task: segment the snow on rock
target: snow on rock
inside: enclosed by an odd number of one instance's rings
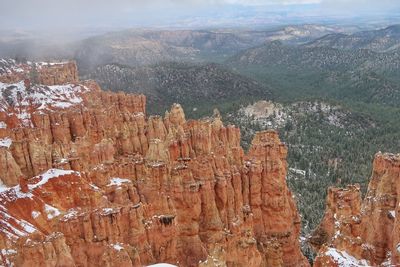
[[[28,185],[29,190],[33,190],[45,184],[51,179],[64,175],[68,175],[72,174],[79,175],[81,173],[69,170],[53,169],[51,169],[46,172],[40,175],[33,178],[33,179],[40,178],[41,178],[40,181],[35,184],[32,184]],[[21,198],[32,198],[33,194],[30,192],[26,192],[26,193],[21,191],[20,185],[19,185],[12,187],[8,187],[0,182],[0,197],[2,197],[8,200],[8,201],[12,201]]]
[[[380,266],[383,267],[393,267],[397,265],[392,264],[391,259],[392,257],[391,252],[387,252],[385,260],[382,262]]]
[[[51,179],[61,176],[66,175],[72,175],[70,174],[80,175],[80,173],[75,171],[70,170],[54,169],[49,169],[49,170],[42,174],[34,178],[41,178],[41,179],[38,183],[30,185],[28,185],[29,189],[32,190],[45,184]]]
[[[47,204],[45,204],[45,211],[47,215],[47,218],[50,220],[60,215],[61,213],[58,209],[54,207]]]
[[[77,217],[78,215],[78,211],[74,209],[70,209],[65,215],[64,213],[63,219],[66,220],[73,219]]]
[[[46,109],[47,105],[51,105],[54,107],[63,108],[67,108],[74,105],[82,102],[82,98],[77,95],[76,92],[83,89],[79,86],[75,87],[72,85],[58,85],[54,86],[47,86],[50,90],[38,93],[34,95],[36,101],[39,97],[42,103],[39,109]],[[84,87],[83,90],[87,90]]]
[[[3,147],[10,148],[11,144],[12,144],[12,140],[8,137],[0,139],[0,147]]]
[[[31,212],[32,218],[34,218],[35,219],[40,216],[41,213],[37,211],[33,211]]]
[[[28,233],[32,233],[36,231],[37,230],[33,225],[28,222],[24,220],[20,220],[19,222],[22,227],[23,227],[24,231]]]
[[[2,184],[0,184],[0,198],[5,198],[10,201],[15,200],[19,198],[32,198],[33,196],[30,192],[26,193],[22,192],[20,186],[21,185],[19,185],[12,187],[7,187],[6,185]]]
[[[293,168],[289,168],[289,171],[294,173],[295,174],[299,175],[304,176],[306,175],[306,171],[304,170]]]
[[[392,210],[388,211],[388,212],[391,217],[391,218],[395,218],[396,216],[395,210]]]
[[[27,73],[31,71],[34,67],[37,69],[47,68],[50,67],[64,65],[68,63],[69,63],[69,61],[49,62],[34,62],[28,61],[24,63],[17,63],[16,60],[12,59],[0,59],[0,75],[5,75],[17,73]]]
[[[29,198],[35,201],[33,191],[37,188],[39,188],[47,183],[51,179],[65,175],[73,174],[78,176],[81,173],[69,170],[51,169],[46,172],[38,176],[31,178],[35,183],[28,184],[27,191],[22,191],[20,184],[12,187],[8,187],[3,184],[0,184],[0,233],[6,236],[11,240],[17,240],[18,238],[26,236],[36,231],[37,231],[36,227],[24,220],[18,219],[10,213],[7,207],[7,203],[14,202],[23,199]],[[45,203],[43,203],[43,210],[37,209],[30,212],[30,216],[34,219],[38,218],[42,214],[46,216],[48,220],[50,220],[61,215],[61,211],[55,207]]]
[[[0,122],[0,129],[7,129],[7,126],[5,122],[1,121]]]
[[[101,191],[101,189],[95,185],[91,183],[89,184],[91,188],[95,191]]]
[[[120,208],[103,208],[100,213],[102,216],[106,216],[111,214],[118,213],[120,210]]]
[[[61,61],[59,62],[36,62],[34,63],[36,67],[40,69],[40,68],[45,67],[51,66],[64,65],[70,62],[66,61]]]
[[[119,178],[112,178],[111,177],[110,182],[107,186],[112,186],[116,185],[119,186],[123,184],[124,183],[132,183],[131,180],[127,179]]]
[[[38,230],[33,226],[33,225],[28,222],[24,220],[20,220],[10,215],[9,215],[7,210],[4,206],[0,204],[0,232],[6,235],[9,239],[14,240],[18,239],[20,237],[26,236],[36,231]]]
[[[27,88],[23,80],[15,84],[2,83],[0,81],[0,111],[9,112],[9,115],[15,114],[24,126],[31,126],[30,117],[31,117],[30,112],[56,108],[57,109],[64,109],[82,103],[83,100],[81,95],[89,90],[88,88],[84,86],[71,84],[50,86],[37,85]]]
[[[160,167],[165,165],[165,162],[161,161],[154,161],[149,163],[148,162],[148,166],[154,167],[155,168]]]
[[[60,220],[63,221],[75,220],[76,219],[80,216],[86,214],[86,212],[80,208],[78,206],[77,208],[73,208],[69,209],[66,213],[65,212]]]
[[[0,75],[10,74],[15,73],[19,73],[24,72],[24,69],[23,69],[18,65],[14,59],[0,59]]]
[[[13,249],[1,249],[1,254],[4,255],[13,255],[17,254],[17,251]]]
[[[346,252],[337,250],[338,249],[333,248],[329,248],[324,254],[326,256],[330,256],[338,265],[338,267],[355,267],[370,266],[370,264],[365,260],[359,260],[350,255]]]
[[[146,267],[178,267],[175,265],[164,263],[157,263],[159,264],[149,265]]]
[[[120,251],[124,249],[121,243],[115,243],[117,244],[112,244],[112,246],[115,250]]]

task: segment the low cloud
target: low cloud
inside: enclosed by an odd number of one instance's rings
[[[234,12],[242,7],[256,8],[264,6],[273,11],[275,7],[282,9],[286,7],[298,14],[302,12],[301,6],[313,5],[317,7],[315,12],[330,14],[346,14],[353,15],[368,13],[393,12],[400,11],[400,0],[281,0],[33,0],[0,0],[0,28],[40,28],[75,27],[115,25],[128,27],[134,25],[156,25],[165,21],[178,20],[184,17],[203,16],[211,13],[215,15],[222,12]],[[299,10],[293,10],[293,6],[299,7]]]

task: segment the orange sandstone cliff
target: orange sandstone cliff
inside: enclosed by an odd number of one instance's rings
[[[75,64],[42,64],[37,68],[39,84],[32,84],[27,75],[30,67],[7,61],[0,76],[0,220],[0,265],[13,266],[144,266],[159,262],[166,262],[180,266],[309,266],[299,247],[300,220],[293,197],[286,184],[287,149],[274,131],[257,132],[247,155],[240,146],[240,130],[232,126],[224,126],[219,117],[188,122],[181,107],[175,104],[164,116],[145,116],[145,96],[104,92],[92,81],[78,82]]]
[[[59,85],[72,82],[72,81],[77,82],[78,80],[78,72],[76,64],[73,62],[59,62],[55,63],[37,62],[30,62],[18,64],[14,60],[10,59],[0,59],[0,82],[7,83],[14,83],[18,82],[22,80],[29,80],[30,82],[45,85]]]
[[[349,186],[345,189],[335,188],[330,188],[328,192],[326,212],[321,224],[314,232],[310,242],[319,252],[313,266],[400,266],[400,225],[397,215],[399,211],[400,202],[400,155],[377,153],[373,165],[373,171],[366,195],[362,201],[359,186]]]

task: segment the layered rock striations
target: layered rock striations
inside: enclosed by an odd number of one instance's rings
[[[31,62],[21,63],[17,64],[15,60],[9,59],[0,59],[0,82],[7,83],[15,83],[24,80],[28,81],[32,83],[44,85],[59,85],[78,81],[78,72],[76,64],[73,62],[59,62],[55,63],[37,62]]]
[[[330,188],[328,192],[326,212],[321,224],[314,232],[310,242],[319,250],[314,266],[400,266],[400,224],[397,217],[400,204],[399,200],[400,186],[400,155],[378,153],[375,157],[373,165],[373,171],[366,195],[362,201],[359,185],[349,186],[345,189],[335,188]]]
[[[249,152],[245,154],[240,145],[240,130],[232,126],[225,127],[218,116],[198,121],[186,120],[181,106],[175,105],[163,116],[145,116],[145,96],[104,92],[92,81],[79,82],[76,75],[51,75],[51,66],[43,66],[39,72],[42,78],[41,83],[33,85],[26,81],[18,81],[0,76],[0,162],[1,169],[0,216],[0,260],[4,265],[29,266],[143,266],[158,262],[166,262],[180,266],[309,266],[299,247],[300,220],[293,197],[286,184],[286,146],[280,141],[277,132],[267,131],[256,134]]]

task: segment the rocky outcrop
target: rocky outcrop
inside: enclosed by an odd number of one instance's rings
[[[286,184],[287,165],[286,161],[287,149],[276,132],[267,131],[256,134],[248,155],[240,146],[240,132],[238,128],[223,125],[219,116],[197,121],[187,120],[180,105],[174,105],[164,118],[157,116],[145,117],[145,96],[103,92],[95,83],[88,81],[79,83],[67,79],[64,87],[38,85],[28,88],[25,83],[2,85],[0,140],[4,140],[0,149],[0,165],[6,169],[1,175],[0,238],[1,258],[4,263],[13,263],[19,266],[140,266],[160,262],[167,262],[182,266],[310,266],[299,248],[300,219],[291,193]]]
[[[57,85],[74,82],[75,83],[79,81],[78,74],[77,65],[73,62],[66,62],[62,63],[46,63],[36,67],[40,69],[38,72],[37,83],[47,85]]]
[[[78,72],[76,64],[73,62],[45,63],[47,62],[34,63],[30,62],[18,64],[12,59],[4,60],[6,59],[0,59],[0,82],[7,83],[15,83],[24,80],[30,82],[28,83],[46,85],[50,86],[55,85],[60,85],[68,83],[77,83],[79,79],[78,76]]]
[[[349,186],[345,189],[330,188],[328,192],[326,212],[321,224],[314,232],[311,241],[315,248],[320,249],[314,266],[342,266],[341,263],[348,262],[358,266],[399,266],[400,246],[399,223],[397,218],[399,199],[400,155],[377,153],[373,165],[373,171],[366,195],[362,202],[359,186]]]

